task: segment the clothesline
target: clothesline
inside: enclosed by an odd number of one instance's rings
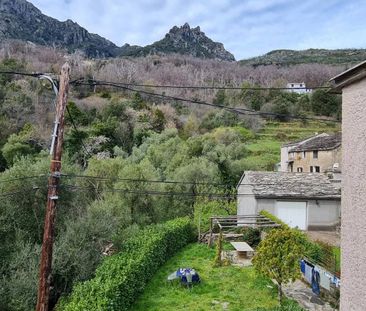
[[[339,288],[340,286],[340,279],[335,274],[331,273],[326,269],[317,264],[313,264],[309,259],[305,258],[300,261],[300,267],[305,279],[311,286],[312,290],[315,294],[319,295],[321,288],[325,289],[329,291],[332,286]]]

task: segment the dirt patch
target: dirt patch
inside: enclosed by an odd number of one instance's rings
[[[339,247],[340,245],[340,238],[339,234],[335,231],[307,231],[306,233],[309,238],[313,241],[319,240],[326,243],[330,244],[330,245]]]

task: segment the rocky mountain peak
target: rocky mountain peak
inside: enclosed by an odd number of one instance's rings
[[[25,0],[0,0],[0,40],[9,39],[14,39],[27,41],[43,45],[49,45],[67,49],[71,52],[76,50],[80,50],[90,57],[138,56],[142,56],[154,54],[164,55],[167,54],[177,54],[188,55],[201,58],[208,58],[229,61],[235,61],[234,56],[225,49],[222,43],[215,42],[206,36],[201,30],[199,26],[193,28],[187,23],[180,27],[175,26],[167,33],[163,39],[152,44],[144,47],[126,44],[119,48],[113,43],[95,34],[90,33],[75,22],[69,19],[63,22],[59,21],[44,14],[32,4]]]

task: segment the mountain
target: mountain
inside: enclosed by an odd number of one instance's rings
[[[116,45],[98,35],[89,33],[87,30],[70,20],[62,22],[43,14],[32,4],[24,0],[0,0],[0,40],[7,39],[16,39],[30,41],[42,45],[55,46],[65,48],[71,52],[77,49],[84,51],[87,56],[94,57],[109,57],[118,55],[119,49]]]
[[[162,54],[162,55],[174,53],[204,58],[210,58],[223,60],[234,61],[235,59],[232,54],[225,50],[222,43],[215,42],[210,39],[201,31],[199,27],[192,28],[187,24],[181,27],[173,27],[165,37],[165,38],[150,45],[143,47],[126,44],[120,48],[110,41],[96,34],[92,34],[76,23],[70,20],[62,22],[42,14],[42,12],[32,4],[24,0],[0,0],[0,41],[6,39],[15,39],[34,42],[41,45],[52,46],[66,49],[71,52],[77,50],[81,50],[89,57],[94,57],[137,56],[143,56],[155,54]]]
[[[348,65],[366,60],[366,49],[338,49],[334,50],[320,49],[294,50],[288,50],[284,49],[282,50],[274,50],[262,56],[247,59],[239,61],[241,64],[257,66],[262,65],[276,65],[283,66],[299,64],[314,63],[337,65]]]
[[[203,58],[216,59],[228,61],[235,61],[234,56],[224,48],[223,43],[215,42],[206,36],[205,33],[200,30],[200,27],[192,28],[186,23],[180,27],[175,26],[167,33],[163,39],[145,47],[131,46],[127,45],[123,46],[121,54],[127,56],[143,56],[155,54],[169,54],[174,53],[196,57]]]

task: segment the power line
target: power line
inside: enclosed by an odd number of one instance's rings
[[[26,194],[30,193],[28,189],[24,189],[20,191],[8,192],[4,193],[0,193],[0,197],[14,196],[15,195],[27,193]],[[39,187],[34,187],[36,186],[32,187],[32,190],[39,190]],[[28,191],[25,191],[26,190]]]
[[[333,87],[327,86],[317,86],[309,88],[303,87],[250,87],[242,86],[244,87],[226,86],[212,86],[202,85],[198,86],[192,85],[166,85],[146,84],[132,83],[112,82],[108,81],[98,80],[99,84],[97,85],[107,84],[111,84],[129,87],[129,86],[136,87],[158,88],[162,88],[181,89],[194,89],[233,90],[256,90],[260,91],[271,90],[289,90],[326,89],[330,89]],[[36,72],[32,73],[25,72],[9,71],[0,71],[0,74],[11,74],[24,76],[37,77],[45,75],[45,73]],[[70,84],[78,84],[83,85],[83,81],[95,83],[96,80],[89,79],[85,80],[85,79],[81,77],[70,81]]]
[[[245,115],[272,116],[280,117],[285,118],[303,120],[310,120],[326,122],[336,122],[338,123],[342,121],[332,119],[312,117],[301,116],[297,116],[286,114],[281,114],[269,112],[262,112],[250,109],[237,107],[230,107],[222,105],[214,104],[192,99],[188,99],[169,95],[153,93],[148,91],[135,89],[130,87],[110,82],[102,82],[95,80],[90,80],[91,83],[79,82],[74,85],[87,85],[91,86],[93,85],[108,86],[122,89],[133,92],[138,92],[147,95],[171,100],[197,104],[200,105],[210,106],[210,107],[223,109],[237,114]]]
[[[331,89],[331,87],[325,86],[317,86],[312,88],[298,87],[244,87],[216,86],[199,86],[185,85],[181,86],[177,85],[164,85],[142,84],[132,83],[112,82],[108,81],[98,80],[99,83],[107,84],[111,84],[129,87],[135,87],[158,88],[162,88],[169,89],[167,88],[176,89],[208,89],[217,90],[215,89],[222,90],[257,90],[261,91],[270,90],[296,90],[317,89]],[[76,84],[82,84],[83,78],[79,78],[72,81],[69,83]],[[89,79],[85,81],[91,82],[95,82],[96,80]]]
[[[46,75],[43,73],[29,73],[25,72],[9,71],[0,71],[0,74],[10,74],[15,75],[28,76],[37,78],[43,75]]]
[[[231,185],[223,183],[198,182],[177,181],[169,180],[151,180],[143,179],[125,178],[121,178],[115,177],[117,178],[110,177],[112,178],[96,176],[84,175],[74,175],[62,174],[63,177],[70,178],[86,178],[95,179],[101,181],[117,181],[138,182],[154,183],[171,184],[176,184],[197,185],[204,185],[225,186],[231,186]]]
[[[229,107],[222,105],[217,105],[201,101],[186,99],[162,94],[158,94],[146,91],[131,88],[128,86],[140,87],[163,88],[190,89],[220,89],[257,90],[283,90],[306,89],[301,87],[288,88],[286,87],[226,87],[204,86],[185,86],[163,85],[134,84],[92,80],[90,79],[85,82],[84,83],[82,78],[71,80],[70,84],[79,85],[95,85],[116,87],[135,92],[139,92],[147,95],[185,102],[209,106],[216,108],[220,108],[235,113],[245,115],[272,116],[302,120],[309,120],[340,123],[342,121],[331,119],[313,117],[297,116],[267,112],[260,112],[250,109],[235,107]],[[0,74],[11,74],[35,77],[39,78],[44,73],[30,73],[10,71],[0,71]],[[331,87],[318,86],[310,89],[331,89]],[[90,154],[83,143],[82,144],[87,153]],[[76,131],[78,132],[77,127],[73,124]],[[67,113],[71,116],[69,109]]]
[[[83,148],[87,154],[91,157],[92,157],[92,154],[88,151],[86,146],[85,145],[83,141],[83,139],[80,134],[81,134],[75,123],[70,110],[68,106],[66,104],[66,110],[68,114],[73,127],[77,134],[79,134],[80,140],[80,142]]]
[[[28,176],[27,176],[15,178],[2,180],[0,178],[0,184],[3,183],[5,183],[14,181],[25,180],[38,178],[45,177],[47,176],[44,174],[40,174],[42,175]]]
[[[143,190],[119,189],[114,188],[112,189],[104,189],[103,192],[119,192],[123,193],[140,194],[150,195],[167,196],[176,196],[199,197],[204,197],[217,198],[232,199],[236,198],[236,195],[227,195],[211,193],[199,193],[181,192],[165,191]],[[73,189],[83,191],[90,191],[90,189],[86,187],[75,186],[71,185],[64,185],[60,187],[63,187],[69,189]]]

